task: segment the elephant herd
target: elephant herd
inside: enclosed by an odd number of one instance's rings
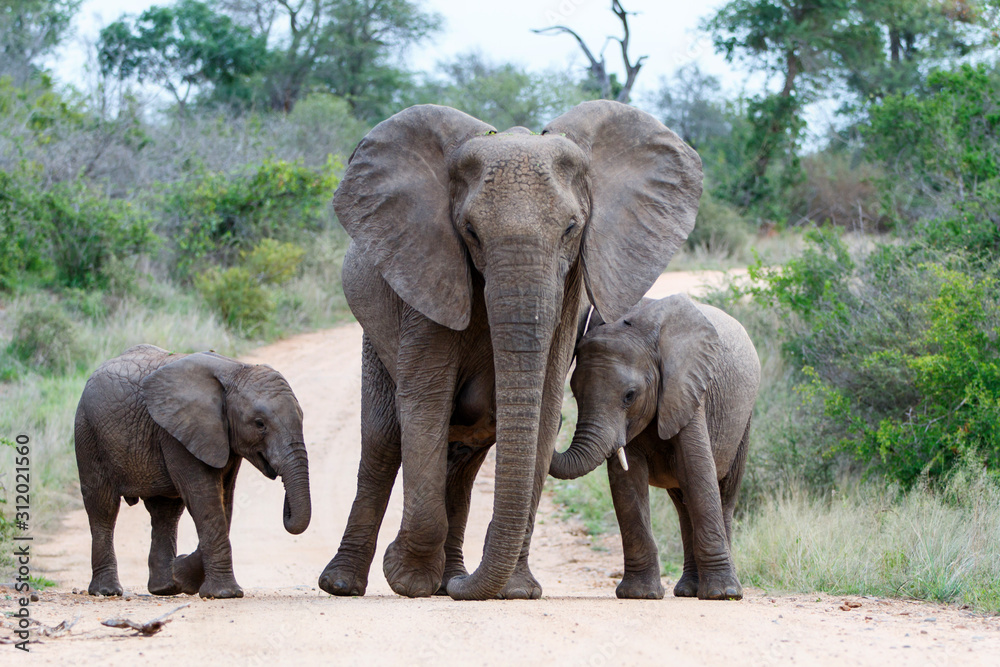
[[[403,514],[399,532],[384,554],[383,571],[392,591],[411,598],[446,593],[456,599],[539,598],[543,589],[529,569],[529,550],[538,503],[546,475],[574,479],[606,461],[626,563],[618,597],[662,598],[659,561],[650,526],[649,485],[666,489],[679,512],[685,567],[673,593],[707,599],[739,599],[743,594],[731,557],[731,519],[746,461],[749,427],[761,371],[755,350],[743,328],[727,314],[678,295],[654,302],[642,298],[693,228],[702,188],[701,158],[679,137],[646,113],[612,101],[585,102],[552,121],[539,135],[518,127],[502,132],[455,109],[431,105],[410,107],[378,125],[357,145],[333,202],[337,215],[352,240],[343,264],[343,288],[351,309],[364,331],[362,357],[361,455],[357,491],[338,551],[319,576],[319,586],[331,595],[364,595],[381,523],[396,476],[403,470]],[[252,366],[211,353],[180,355],[142,344],[103,364],[88,380],[76,416],[76,451],[84,500],[92,529],[93,595],[121,595],[112,536],[121,497],[132,505],[142,498],[153,521],[148,586],[153,594],[197,593],[218,598],[243,596],[233,574],[229,532],[235,479],[242,459],[285,484],[285,529],[296,534],[311,520],[308,469],[299,404],[282,376],[267,366]],[[495,498],[481,563],[471,575],[464,566],[463,543],[473,483],[490,447],[496,445]],[[580,408],[571,448],[554,454],[566,378],[576,358],[571,386]],[[185,506],[194,518],[200,544],[192,555],[176,556],[177,521]]]

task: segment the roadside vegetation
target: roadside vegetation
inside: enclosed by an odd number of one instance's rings
[[[734,545],[742,582],[769,589],[896,595],[961,603],[1000,614],[1000,218],[1000,76],[996,3],[882,0],[819,2],[733,0],[705,19],[702,28],[720,54],[767,85],[735,94],[690,63],[632,102],[656,115],[699,151],[705,168],[705,189],[695,229],[671,269],[748,269],[748,276],[705,298],[743,321],[758,348],[764,371]],[[330,200],[355,143],[375,124],[408,105],[427,102],[453,105],[499,127],[523,125],[534,129],[583,100],[601,98],[629,100],[641,63],[622,49],[628,76],[624,83],[592,56],[590,69],[539,72],[480,53],[462,54],[426,73],[406,70],[404,53],[435,38],[444,20],[411,1],[317,0],[292,15],[288,5],[270,0],[170,0],[108,25],[92,48],[91,80],[75,87],[57,84],[39,64],[70,36],[77,0],[28,0],[0,5],[0,343],[0,437],[32,437],[32,529],[39,529],[77,499],[72,417],[85,379],[99,363],[142,341],[180,352],[212,348],[225,354],[350,317],[338,280],[348,239],[333,216]],[[595,533],[616,530],[605,472],[555,484],[556,499]],[[665,493],[653,493],[653,519],[665,575],[679,575],[682,551],[673,507]],[[0,455],[0,553],[9,554],[11,449],[4,439]],[[839,106],[829,129],[806,125],[810,104],[829,104],[834,93]],[[655,30],[614,2],[610,30]],[[568,396],[562,438],[570,437],[576,409]]]

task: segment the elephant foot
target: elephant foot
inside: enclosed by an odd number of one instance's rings
[[[445,573],[442,578],[442,583],[434,595],[441,596],[447,596],[447,585],[450,580],[456,577],[467,577],[469,574],[464,565],[460,565],[453,567],[446,565]]]
[[[734,573],[730,572],[711,575],[707,574],[700,577],[698,592],[698,598],[705,600],[738,600],[743,598],[742,586]]]
[[[88,594],[95,596],[123,596],[123,589],[115,572],[109,572],[111,573],[95,574],[88,588]]]
[[[397,540],[389,545],[385,553],[383,569],[387,581],[395,593],[408,597],[427,597],[432,595],[440,588],[445,562],[445,558],[443,549],[430,558],[420,559],[404,553]]]
[[[621,599],[663,599],[665,591],[660,578],[659,568],[647,571],[626,571],[616,590],[616,596]]]
[[[525,564],[523,567],[519,562],[514,572],[498,596],[501,599],[539,599],[542,594],[542,590],[541,586]]]
[[[180,592],[191,595],[199,593],[205,579],[203,563],[200,552],[197,551],[189,555],[183,555],[174,559],[172,569],[172,577]]]
[[[151,576],[148,582],[147,588],[151,594],[159,596],[172,596],[181,593],[181,587],[172,579],[172,575],[168,577],[161,574],[155,577]]]
[[[699,585],[699,580],[696,572],[691,572],[685,571],[675,586],[673,593],[675,597],[698,597]]]
[[[241,598],[244,596],[243,590],[234,580],[217,582],[211,581],[207,581],[202,585],[198,591],[200,597],[208,599],[218,599]]]
[[[363,573],[343,561],[338,554],[326,567],[319,577],[318,585],[321,589],[329,594],[337,596],[362,596],[366,593],[367,581],[367,567]]]

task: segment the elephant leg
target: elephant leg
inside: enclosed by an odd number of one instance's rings
[[[616,590],[617,597],[624,599],[661,599],[664,595],[664,589],[661,582],[658,550],[652,533],[649,494],[649,465],[645,455],[630,451],[627,455],[630,469],[626,472],[615,456],[607,461],[608,474],[613,503],[621,534],[624,557],[624,575]]]
[[[674,596],[679,597],[698,597],[698,572],[693,549],[693,539],[691,519],[684,502],[683,493],[678,489],[669,489],[668,493],[675,506],[679,519],[684,557],[682,576],[674,587]]]
[[[446,507],[448,519],[448,534],[445,544],[445,568],[441,585],[436,594],[447,595],[447,583],[452,577],[469,575],[464,563],[463,544],[471,500],[471,495],[476,476],[489,451],[489,447],[471,447],[459,442],[449,443],[448,468],[446,486]]]
[[[144,499],[144,504],[150,515],[151,525],[151,546],[148,560],[149,578],[147,587],[150,593],[156,595],[177,595],[182,589],[173,579],[173,562],[176,556],[177,530],[179,520],[184,508],[183,501],[179,498],[158,497]]]
[[[450,367],[429,367],[426,362],[418,366],[415,359],[401,365],[400,387],[397,396],[400,417],[403,484],[404,493],[402,523],[396,538],[386,549],[382,570],[393,592],[409,597],[432,596],[439,588],[444,574],[445,559],[444,546],[449,530],[446,502],[447,458],[447,438],[455,391],[455,371]]]
[[[363,372],[361,434],[362,448],[357,491],[344,534],[337,553],[320,575],[319,584],[321,589],[333,595],[346,596],[365,595],[369,571],[375,553],[379,531],[400,464],[400,430],[396,414],[395,385],[366,335],[363,340]]]
[[[180,591],[187,594],[193,594],[198,593],[205,580],[205,571],[200,543],[195,551],[188,555],[178,557],[174,559],[172,569],[173,581]],[[236,477],[242,460],[238,459],[223,478],[223,504],[227,526],[231,529]]]
[[[703,407],[700,407],[691,422],[678,433],[677,462],[681,490],[691,519],[693,551],[699,578],[698,595],[699,599],[742,599],[742,587],[736,575],[729,549],[716,469]]]
[[[190,578],[189,570],[196,570],[198,562],[203,566],[204,579],[197,592],[203,598],[224,598],[243,597],[243,592],[235,580],[232,564],[232,552],[229,536],[229,522],[226,509],[224,479],[218,470],[209,468],[192,457],[179,442],[171,438],[163,444],[162,449],[172,480],[178,489],[185,506],[193,519],[198,537],[198,550],[189,556],[175,559],[173,571],[175,580],[185,589],[184,582]]]
[[[121,501],[116,492],[104,485],[94,486],[83,484],[83,498],[89,521],[92,539],[92,579],[87,590],[91,595],[120,596],[124,593],[118,578],[117,562],[114,546],[114,531]]]

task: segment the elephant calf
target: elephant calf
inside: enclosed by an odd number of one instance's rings
[[[302,411],[287,381],[276,371],[265,365],[250,365],[213,353],[173,354],[152,345],[138,345],[100,366],[87,381],[75,417],[75,445],[82,493],[91,528],[93,577],[88,589],[91,595],[122,595],[112,537],[122,496],[132,506],[142,498],[152,520],[148,589],[154,595],[194,594],[209,598],[243,597],[234,576],[229,536],[236,476],[242,459],[247,459],[270,479],[281,476],[285,487],[284,526],[292,534],[302,533],[309,524],[311,511],[307,458],[302,431]],[[193,517],[199,540],[196,552],[176,558],[177,524],[185,506]]]
[[[579,406],[579,417],[571,448],[554,456],[549,472],[559,479],[573,479],[593,470],[606,458],[615,511],[621,528],[626,572],[616,591],[619,598],[663,598],[657,549],[651,532],[648,485],[666,489],[679,514],[684,553],[684,572],[674,589],[675,596],[738,600],[743,594],[731,557],[731,523],[746,462],[750,422],[760,380],[760,365],[756,351],[745,330],[736,320],[714,307],[695,303],[685,295],[676,295],[657,301],[645,300],[616,322],[594,328],[578,343],[576,368],[570,383]]]

